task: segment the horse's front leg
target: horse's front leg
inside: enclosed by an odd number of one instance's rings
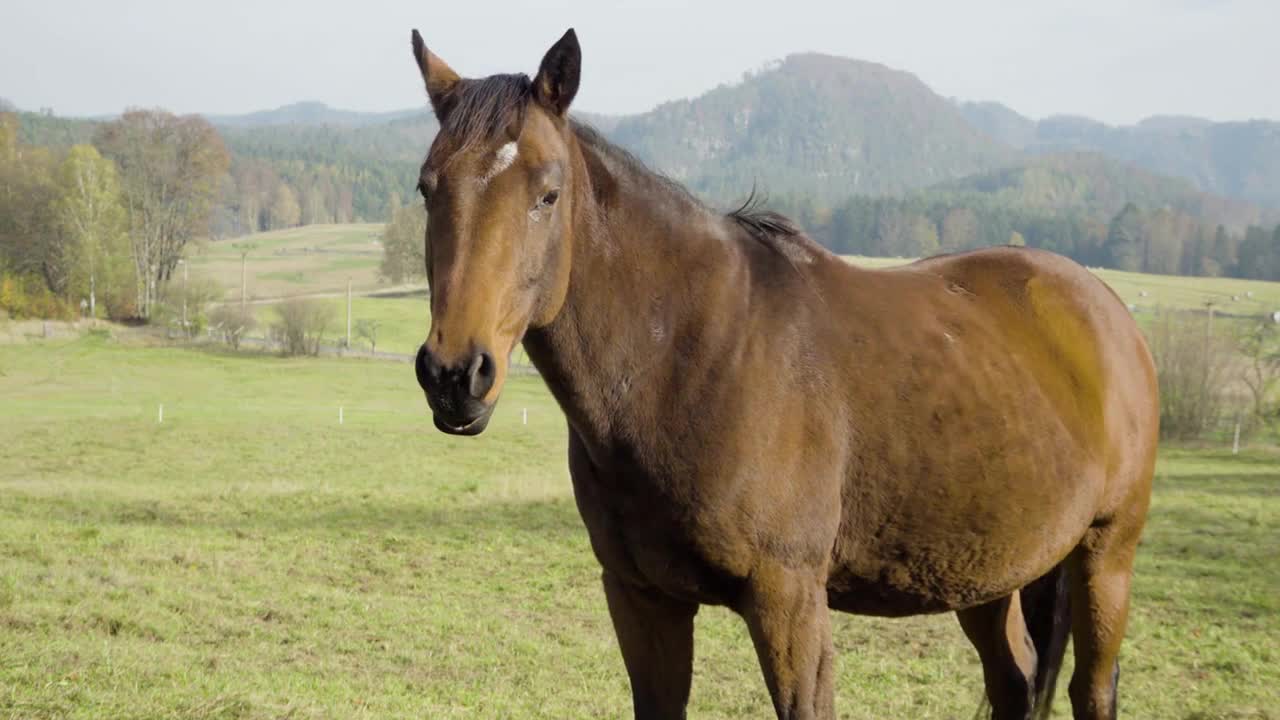
[[[770,560],[752,573],[744,603],[739,610],[747,622],[778,717],[782,720],[834,720],[834,659],[824,575],[816,569],[787,568]]]
[[[693,620],[699,606],[673,599],[649,589],[634,587],[606,570],[603,574],[603,583],[609,610],[631,684],[636,720],[683,720],[691,688],[693,648]]]

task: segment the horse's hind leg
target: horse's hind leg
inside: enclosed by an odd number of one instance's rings
[[[1141,525],[1141,515],[1136,522],[1115,521],[1091,529],[1069,559],[1075,668],[1069,687],[1074,717],[1078,720],[1113,720],[1116,716],[1116,693],[1119,667],[1118,656],[1126,625],[1129,602],[1132,567]]]
[[[1035,650],[1022,613],[1019,592],[977,607],[958,611],[957,616],[965,633],[979,654],[983,667],[985,691],[992,710],[992,720],[1026,720],[1030,718],[1034,703],[1034,681],[1037,659]]]
[[[698,605],[679,601],[629,585],[605,570],[603,581],[608,606],[631,683],[634,711],[637,720],[680,720],[684,718],[691,685],[693,649],[693,622]]]

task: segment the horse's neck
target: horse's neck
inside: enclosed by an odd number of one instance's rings
[[[703,329],[732,327],[735,299],[707,289],[727,286],[725,280],[740,281],[741,261],[722,219],[664,182],[588,143],[576,143],[578,185],[574,191],[574,227],[571,278],[564,306],[550,324],[527,333],[525,347],[576,430],[586,439],[606,443],[612,438],[630,435],[638,428],[627,426],[654,406],[675,409],[688,395],[689,386],[671,387],[672,365],[679,358],[671,345],[679,340],[681,355],[707,355],[724,346],[724,333]]]

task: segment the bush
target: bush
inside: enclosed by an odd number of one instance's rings
[[[1199,439],[1215,426],[1223,413],[1231,352],[1231,343],[1224,328],[1215,337],[1209,316],[1198,313],[1162,311],[1149,332],[1150,347],[1155,359],[1160,397],[1160,433],[1162,438],[1181,440]]]
[[[333,306],[322,300],[305,298],[287,300],[278,304],[274,308],[279,320],[276,329],[287,355],[318,355],[324,332],[332,322],[335,314]]]
[[[215,281],[210,278],[195,278],[185,284],[180,280],[176,282],[171,281],[152,312],[152,324],[165,324],[177,327],[189,337],[198,337],[209,324],[208,308],[225,295],[225,290]],[[186,327],[182,328],[182,316],[184,299],[186,304]]]
[[[14,319],[29,318],[73,321],[77,316],[77,308],[52,293],[40,278],[3,273],[0,277],[0,308]]]
[[[246,308],[242,310],[238,304],[229,304],[215,308],[209,315],[210,327],[221,336],[224,341],[234,349],[238,349],[245,334],[254,328],[257,322],[253,312]]]

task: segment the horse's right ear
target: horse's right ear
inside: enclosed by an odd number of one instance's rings
[[[411,36],[411,42],[414,58],[420,70],[431,103],[438,117],[441,115],[445,99],[448,94],[460,80],[460,76],[442,60],[428,49],[417,29],[413,29]]]

